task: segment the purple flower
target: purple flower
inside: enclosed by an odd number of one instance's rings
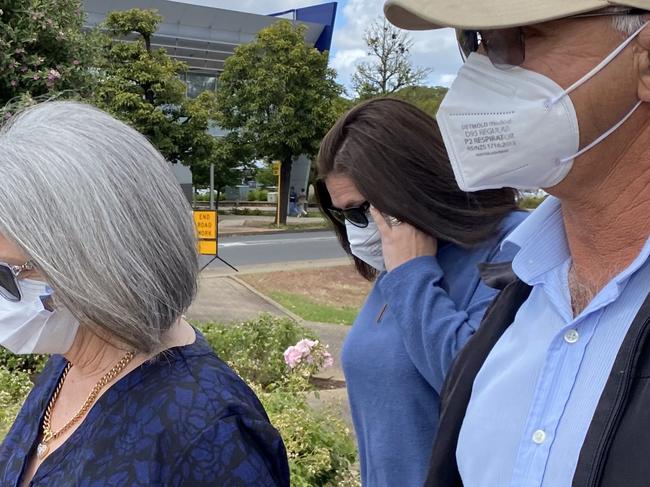
[[[39,74],[35,74],[33,77],[34,80],[38,80],[40,79],[40,75]]]
[[[14,87],[17,86],[18,83],[17,80],[11,80],[10,84]]]
[[[76,66],[80,65],[80,61],[75,59],[76,60],[73,60],[72,64]]]

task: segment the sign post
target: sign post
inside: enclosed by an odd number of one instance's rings
[[[280,226],[280,222],[281,196],[282,192],[281,183],[281,169],[282,165],[281,161],[273,161],[273,175],[278,177],[278,195],[276,205],[276,225],[278,229]]]
[[[218,255],[218,212],[215,210],[194,210],[193,215],[198,237],[197,247],[200,255],[214,256],[202,269],[201,271],[210,265],[213,261],[218,259],[236,271],[239,270],[227,262]]]

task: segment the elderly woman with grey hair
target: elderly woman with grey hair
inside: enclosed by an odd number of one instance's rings
[[[289,473],[284,445],[252,391],[214,354],[200,334],[181,318],[196,293],[198,267],[195,232],[189,208],[166,162],[142,135],[97,109],[75,102],[53,102],[36,106],[15,117],[0,133],[0,344],[17,353],[53,353],[0,449],[0,486],[289,486]]]

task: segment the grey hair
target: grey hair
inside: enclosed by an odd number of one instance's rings
[[[190,207],[172,173],[170,165],[142,134],[98,109],[75,101],[41,103],[13,117],[0,131],[0,233],[20,246],[43,273],[54,292],[55,301],[67,306],[83,325],[110,341],[116,340],[142,352],[151,352],[161,345],[164,334],[191,304],[197,289],[198,265],[195,230]]]
[[[631,36],[633,34],[644,25],[645,21],[641,15],[617,15],[612,18],[613,25],[616,30],[627,36]]]

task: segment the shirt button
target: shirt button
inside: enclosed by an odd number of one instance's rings
[[[579,338],[579,334],[575,329],[571,329],[565,332],[564,339],[567,343],[572,344],[577,342]]]
[[[546,434],[543,430],[539,429],[541,430],[536,430],[533,434],[532,438],[533,442],[539,445],[540,444],[544,443],[544,442],[546,438]]]

